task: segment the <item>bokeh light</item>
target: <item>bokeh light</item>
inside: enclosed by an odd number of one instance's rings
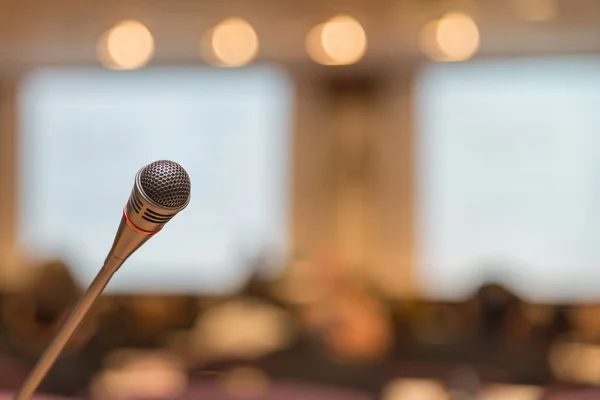
[[[97,48],[98,58],[105,67],[118,70],[131,70],[140,68],[149,63],[153,56],[155,48],[154,39],[147,27],[140,22],[135,20],[127,20],[121,22],[102,35],[98,41]]]
[[[349,16],[337,16],[322,24],[316,26],[308,33],[306,41],[306,46],[308,54],[315,62],[325,65],[348,65],[353,64],[361,60],[365,53],[367,46],[367,39],[366,34],[361,24],[355,19]]]
[[[396,379],[389,383],[384,389],[382,397],[383,400],[418,400],[422,399],[435,400],[449,400],[450,397],[442,384],[438,381],[422,379]]]
[[[229,67],[239,67],[248,64],[256,57],[259,47],[259,42],[258,37],[252,26],[245,20],[238,18],[231,18],[223,21],[207,33],[204,38],[202,44],[202,54],[206,61],[216,66]]]
[[[445,14],[440,20],[431,21],[423,27],[421,34],[421,47],[424,53],[430,58],[437,61],[445,61],[449,62],[464,61],[470,59],[477,52],[480,42],[480,36],[478,28],[476,24],[471,17],[465,14],[457,12]]]

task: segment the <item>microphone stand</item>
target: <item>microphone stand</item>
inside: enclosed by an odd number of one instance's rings
[[[129,256],[160,230],[171,218],[188,205],[190,198],[190,184],[188,174],[181,166],[171,161],[161,160],[150,164],[138,171],[130,198],[126,204],[114,241],[102,268],[57,334],[51,342],[15,396],[13,400],[29,400],[81,323],[90,308],[102,292],[114,274]],[[145,193],[144,184],[153,197],[148,198]],[[170,193],[171,198],[164,199],[164,192]],[[129,216],[133,217],[135,221],[130,220]],[[154,199],[157,204],[149,199]],[[140,175],[144,176],[143,180]]]
[[[29,400],[59,356],[69,340],[78,328],[89,310],[106,286],[123,261],[110,256],[107,261],[95,278],[69,316],[58,333],[46,349],[25,381],[19,392],[15,395],[14,400]]]

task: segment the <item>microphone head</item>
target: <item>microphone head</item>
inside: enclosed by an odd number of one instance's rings
[[[159,160],[145,166],[136,174],[135,183],[129,200],[124,211],[128,224],[140,233],[151,234],[158,232],[172,217],[182,210],[189,204],[191,191],[191,182],[188,174],[182,166],[172,161],[164,160]]]
[[[186,205],[189,200],[191,188],[190,178],[184,168],[178,164],[174,162],[166,160],[158,160],[146,166],[140,171],[139,180],[140,187],[147,198],[158,206],[166,208],[178,208]]]

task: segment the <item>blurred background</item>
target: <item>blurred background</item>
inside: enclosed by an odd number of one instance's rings
[[[1,1],[0,19],[0,391],[8,395],[18,387],[100,267],[111,244],[137,169],[157,159],[172,159],[187,168],[193,183],[191,204],[120,269],[39,390],[50,395],[97,399],[262,399],[353,400],[600,399],[600,279],[600,76],[600,0],[242,0],[52,0]]]

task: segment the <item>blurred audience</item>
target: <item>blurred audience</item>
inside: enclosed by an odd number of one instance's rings
[[[104,296],[94,309],[42,386],[43,390],[67,395],[81,392],[90,387],[106,396],[111,387],[127,383],[132,391],[137,379],[147,380],[149,376],[171,376],[170,381],[156,381],[156,392],[175,393],[188,384],[187,375],[208,379],[224,377],[236,368],[249,368],[254,371],[244,379],[262,374],[268,379],[348,387],[375,396],[383,396],[391,390],[388,384],[399,374],[419,380],[438,379],[454,399],[472,398],[489,381],[528,385],[542,385],[566,377],[577,378],[549,366],[567,349],[556,345],[572,339],[592,343],[599,338],[592,322],[595,308],[591,306],[575,307],[526,303],[505,286],[492,282],[483,284],[472,297],[461,303],[419,301],[391,301],[382,296],[362,278],[335,261],[295,261],[285,275],[272,281],[256,274],[234,295],[214,297],[171,295]],[[0,298],[1,313],[0,338],[0,386],[14,389],[65,319],[81,292],[64,262],[56,260],[40,265],[29,285],[18,291],[5,291]],[[413,391],[403,383],[393,387]],[[156,372],[168,367],[170,372]],[[423,383],[422,387],[438,390]]]

